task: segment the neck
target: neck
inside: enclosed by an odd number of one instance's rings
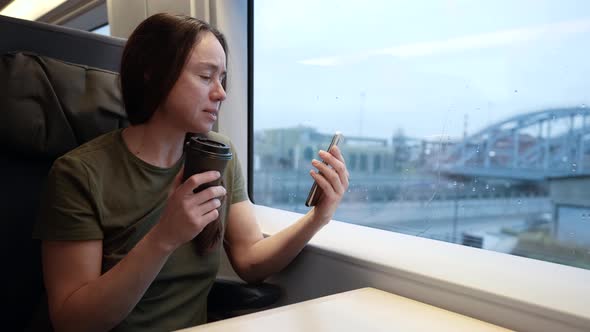
[[[185,133],[177,128],[173,128],[165,125],[159,122],[151,120],[143,124],[130,126],[123,131],[123,139],[129,150],[140,159],[152,165],[164,168],[172,167],[182,156]]]

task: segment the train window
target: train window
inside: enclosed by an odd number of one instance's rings
[[[350,168],[352,183],[334,219],[397,232],[590,269],[590,148],[589,95],[586,81],[590,74],[590,3],[572,0],[474,1],[461,0],[403,1],[304,0],[294,1],[254,0],[253,100],[254,160],[280,160],[285,162],[262,162],[253,170],[252,197],[255,203],[302,213],[307,212],[304,202],[311,183],[309,149],[325,148],[334,131],[341,130],[346,137],[341,147]]]
[[[91,30],[91,32],[100,34],[110,36],[110,28],[109,24],[106,24]]]

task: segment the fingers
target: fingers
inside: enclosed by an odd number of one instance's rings
[[[332,186],[325,177],[321,174],[312,170],[311,169],[310,174],[315,181],[317,182],[318,186],[322,189],[323,193],[323,196],[332,196],[335,192],[333,187]]]
[[[199,217],[204,216],[212,212],[213,211],[217,211],[217,210],[221,205],[221,200],[217,199],[212,199],[208,201],[198,206],[199,207],[193,210],[194,217]]]
[[[216,217],[210,220],[207,216],[211,216],[213,211],[218,217],[218,209],[222,204],[222,199],[226,193],[226,189],[221,186],[213,186],[192,195],[186,196],[184,200],[185,208],[189,210],[194,220],[201,220],[201,222],[206,222],[206,224],[215,219]]]
[[[349,177],[350,175],[346,167],[345,161],[338,147],[336,146],[331,148],[330,153],[320,150],[319,156],[335,170],[338,175],[343,186],[347,188],[349,184]]]
[[[163,237],[163,241],[175,248],[179,245],[188,241],[198,234],[211,222],[215,220],[219,217],[224,195],[226,194],[226,190],[221,186],[212,186],[194,194],[193,190],[204,184],[208,184],[219,179],[219,172],[213,171],[196,174],[190,177],[183,183],[179,184],[182,181],[183,171],[180,171],[174,180],[171,188],[177,187],[173,194],[168,199],[165,210],[158,225],[158,234]]]
[[[197,193],[190,197],[189,196],[189,200],[191,204],[202,204],[209,201],[217,198],[221,198],[226,195],[226,189],[221,186],[212,186]]]
[[[216,209],[214,209],[207,213],[202,216],[201,219],[204,224],[203,227],[203,229],[211,222],[215,220],[219,217],[219,211]]]
[[[338,146],[333,146],[328,152],[330,153],[343,163],[345,164],[345,161],[343,156]]]
[[[346,167],[346,163],[342,154],[341,151],[338,146],[335,146],[330,149],[330,154],[332,154],[337,159],[341,162],[344,169],[342,170],[340,170],[339,174],[341,173],[346,176],[347,180],[350,176],[350,175]]]
[[[191,195],[193,194],[193,190],[203,184],[211,182],[216,180],[220,178],[220,173],[216,171],[209,171],[206,172],[195,174],[191,176],[180,186],[178,190],[182,196]]]
[[[320,182],[317,183],[324,191],[328,190],[334,192],[341,193],[344,191],[342,186],[341,179],[336,171],[329,166],[315,159],[312,161],[312,165],[317,168],[320,174],[316,174],[323,179],[327,181],[327,185],[331,188],[327,189],[322,186]]]
[[[202,185],[218,180],[220,176],[219,172],[215,171],[209,171],[193,175],[186,180],[177,190],[182,205],[182,209],[188,211],[195,218],[202,219],[205,215],[209,215],[212,211],[216,211],[221,205],[221,200],[226,194],[226,189],[221,186],[212,186],[195,193],[194,194],[194,189]]]

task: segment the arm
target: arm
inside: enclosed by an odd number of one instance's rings
[[[105,274],[101,275],[102,247],[102,240],[86,241],[44,241],[42,245],[44,281],[47,289],[50,313],[55,331],[105,331],[111,329],[126,317],[139,300],[158,273],[170,254],[170,250],[160,246],[150,238],[154,235],[150,232],[126,257]]]
[[[248,282],[259,282],[271,275],[281,270],[293,260],[311,238],[326,224],[330,221],[336,208],[348,187],[348,172],[343,158],[338,148],[334,147],[329,153],[320,150],[320,155],[332,168],[314,160],[313,165],[323,173],[309,172],[324,192],[319,204],[296,222],[275,235],[264,238],[257,223],[252,205],[249,201],[240,202],[232,205],[229,212],[226,234],[226,251],[234,269],[242,279]]]
[[[210,222],[219,216],[216,208],[220,206],[220,201],[216,198],[224,195],[226,190],[221,187],[212,187],[197,194],[192,194],[192,189],[203,183],[212,181],[220,177],[215,171],[195,175],[182,184],[171,194],[166,207],[158,223],[123,259],[107,272],[101,275],[102,251],[102,241],[43,241],[43,270],[51,320],[56,331],[109,331],[124,319],[139,301],[170,255],[177,247],[193,238]],[[179,183],[182,170],[177,179]]]

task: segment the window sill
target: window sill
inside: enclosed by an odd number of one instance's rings
[[[367,280],[367,285],[385,290],[513,329],[547,331],[557,328],[563,331],[581,331],[590,326],[590,309],[587,305],[587,299],[590,294],[590,271],[496,252],[473,248],[340,222],[333,221],[319,232],[310,242],[304,251],[320,254],[345,263],[355,265],[373,274],[386,275],[387,282],[376,282],[371,284],[372,280]],[[281,230],[299,218],[301,214],[255,205],[257,219],[264,234],[271,235]],[[413,292],[401,285],[412,285]]]

